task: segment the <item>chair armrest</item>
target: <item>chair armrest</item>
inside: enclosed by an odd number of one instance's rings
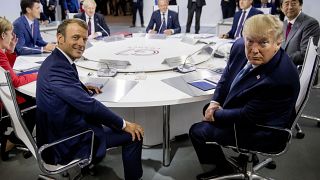
[[[92,157],[93,148],[94,138],[94,134],[93,130],[87,130],[85,131],[72,136],[59,140],[49,144],[45,144],[41,146],[38,150],[38,163],[40,167],[41,171],[45,172],[49,174],[57,174],[62,172],[68,169],[77,165],[79,165],[82,169],[82,167],[86,166],[91,163]],[[52,165],[46,164],[42,158],[42,152],[48,148],[72,139],[86,134],[91,134],[91,145],[89,158],[77,159],[76,159],[65,165]]]

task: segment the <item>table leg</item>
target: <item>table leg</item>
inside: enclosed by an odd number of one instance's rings
[[[163,107],[163,166],[169,166],[171,161],[170,156],[171,147],[170,146],[170,105],[166,105],[164,106]]]

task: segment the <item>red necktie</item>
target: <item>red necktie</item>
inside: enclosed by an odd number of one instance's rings
[[[91,34],[91,17],[89,17],[88,26],[88,36],[92,35]]]
[[[288,35],[291,30],[292,24],[289,22],[287,26],[286,33],[286,40],[288,36]]]

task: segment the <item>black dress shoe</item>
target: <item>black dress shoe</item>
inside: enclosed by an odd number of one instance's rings
[[[131,28],[137,27],[134,25],[130,25],[132,26],[128,26]]]
[[[235,171],[231,165],[226,166],[221,168],[216,168],[210,171],[200,174],[196,176],[197,180],[206,180],[214,178],[221,176],[228,175],[235,173]]]

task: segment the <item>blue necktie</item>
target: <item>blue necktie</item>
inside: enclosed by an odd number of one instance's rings
[[[165,13],[162,13],[162,24],[161,22],[162,25],[160,30],[159,31],[162,35],[164,32],[167,28],[165,16]]]
[[[251,71],[253,67],[252,66],[251,64],[247,64],[237,75],[233,81],[230,87],[230,91],[234,86],[234,85],[238,83],[243,76],[244,76]]]
[[[242,30],[243,26],[243,25],[245,18],[246,11],[243,11],[241,19],[236,31],[234,38],[240,37],[240,34]]]

